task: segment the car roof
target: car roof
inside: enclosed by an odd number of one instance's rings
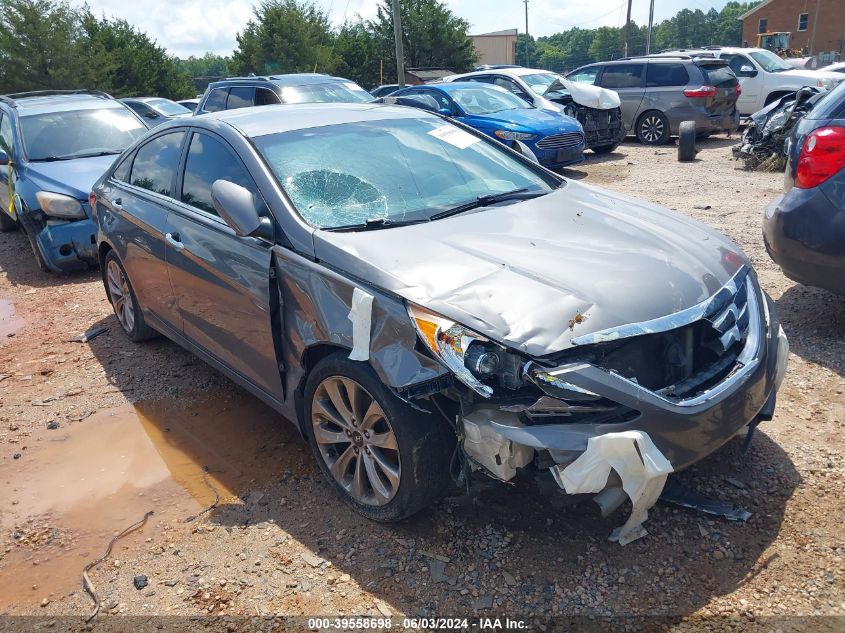
[[[292,74],[261,76],[237,77],[232,77],[209,84],[210,86],[219,87],[235,84],[253,83],[260,85],[272,84],[282,86],[294,86],[346,82],[351,80],[320,73],[290,73]]]
[[[497,68],[486,70],[475,71],[468,73],[459,74],[460,77],[471,76],[479,76],[492,74],[497,74],[516,77],[531,75],[540,73],[553,74],[558,74],[548,70],[531,68],[518,67],[516,68]]]
[[[123,98],[119,100],[125,102],[129,101],[133,101],[145,103],[149,103],[155,101],[159,101],[163,100],[168,101],[168,99],[161,97],[131,97],[127,98]]]
[[[192,120],[192,124],[209,123],[208,127],[214,127],[212,121],[219,121],[230,125],[246,136],[252,138],[275,133],[281,133],[303,129],[350,123],[419,118],[439,118],[422,110],[399,106],[363,103],[359,104],[345,103],[306,103],[302,104],[271,105],[254,108],[242,108],[201,114]]]
[[[17,93],[4,96],[13,101],[15,109],[23,116],[64,111],[71,111],[88,109],[125,108],[123,104],[104,93],[98,94],[75,93],[71,92],[65,93],[53,93],[49,92],[39,93],[34,92],[30,93]]]
[[[456,81],[452,82],[419,85],[413,86],[409,86],[409,88],[429,88],[438,89],[447,93],[462,89],[482,89],[494,90],[500,92],[508,92],[505,90],[495,85],[469,81]]]

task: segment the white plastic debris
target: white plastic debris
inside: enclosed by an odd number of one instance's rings
[[[611,534],[610,539],[624,545],[648,534],[642,524],[648,519],[648,511],[658,500],[667,478],[673,470],[672,465],[654,444],[647,433],[640,430],[606,434],[588,439],[587,450],[573,462],[563,469],[558,466],[552,469],[556,479],[568,494],[599,493],[606,487],[611,468],[621,477],[623,489],[632,501],[632,512],[626,523]]]
[[[353,346],[349,356],[349,360],[364,361],[369,359],[373,296],[357,287],[353,291],[350,311],[348,317],[353,327],[352,337],[353,341]]]

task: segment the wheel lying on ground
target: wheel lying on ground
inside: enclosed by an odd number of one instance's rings
[[[113,307],[116,316],[123,330],[129,339],[134,342],[141,342],[155,337],[158,333],[146,324],[135,294],[123,267],[118,257],[113,250],[106,255],[104,262],[104,277],[108,297]]]
[[[368,363],[351,361],[340,351],[320,361],[310,374],[305,386],[303,431],[315,454],[320,470],[348,505],[363,516],[381,522],[397,521],[415,513],[431,503],[444,493],[450,481],[449,466],[456,442],[453,431],[441,417],[415,410],[386,388]]]
[[[641,143],[648,145],[659,145],[667,143],[670,137],[670,125],[667,117],[661,112],[654,110],[643,113],[639,118],[636,125],[636,136]]]
[[[695,145],[696,141],[695,121],[684,121],[680,123],[678,143],[678,160],[682,162],[693,161],[697,152]]]
[[[608,154],[613,152],[618,148],[618,143],[616,144],[599,146],[591,148],[595,154]]]

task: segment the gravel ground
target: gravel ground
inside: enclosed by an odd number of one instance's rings
[[[649,148],[629,143],[610,156],[591,158],[565,175],[665,205],[698,219],[731,236],[752,259],[763,286],[777,304],[793,353],[774,421],[763,424],[746,456],[736,440],[682,475],[686,485],[741,505],[754,513],[748,523],[733,523],[658,504],[650,513],[648,536],[623,548],[606,538],[624,519],[625,508],[604,520],[591,502],[556,507],[529,484],[482,486],[473,496],[446,500],[399,524],[385,527],[359,518],[338,501],[320,477],[305,443],[266,407],[188,353],[163,339],[136,347],[123,336],[107,302],[97,273],[60,277],[38,273],[21,234],[0,234],[0,483],[0,614],[87,616],[93,603],[82,590],[81,569],[103,553],[111,537],[154,510],[144,525],[117,542],[110,558],[89,572],[103,606],[99,620],[116,621],[107,615],[339,615],[406,616],[614,617],[633,626],[748,630],[754,622],[765,630],[845,630],[845,459],[843,455],[845,420],[845,299],[788,281],[766,255],[760,232],[763,208],[781,190],[781,174],[742,172],[730,158],[731,140],[715,136],[702,144],[696,163],[678,164],[674,147]],[[110,330],[87,343],[70,342],[71,338],[101,324]],[[218,497],[219,505],[193,519]]]

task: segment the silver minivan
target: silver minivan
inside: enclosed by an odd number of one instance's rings
[[[678,135],[681,121],[695,121],[697,137],[705,137],[712,133],[737,130],[739,123],[739,116],[736,106],[740,93],[739,82],[726,61],[712,58],[700,58],[682,55],[628,58],[588,65],[570,72],[566,77],[572,81],[591,84],[614,90],[620,96],[623,121],[627,129],[644,144],[657,145],[667,143],[672,135]]]

